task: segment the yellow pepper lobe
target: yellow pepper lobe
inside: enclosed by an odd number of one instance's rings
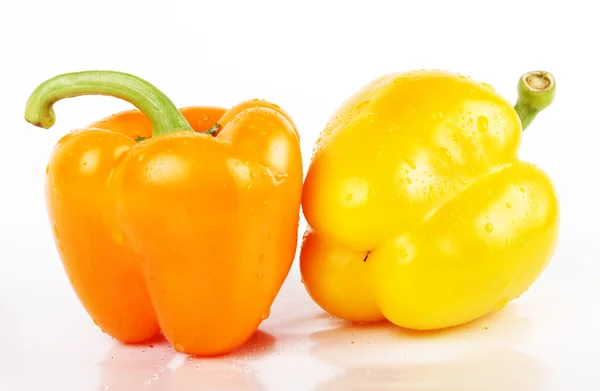
[[[558,206],[551,182],[540,169],[517,160],[522,131],[521,123],[515,109],[490,86],[456,74],[442,71],[418,71],[383,76],[364,87],[340,107],[326,126],[317,142],[304,185],[302,207],[311,231],[299,258],[306,288],[312,298],[328,312],[349,320],[375,320],[384,317],[401,326],[422,329],[448,327],[474,319],[517,297],[529,287],[545,267],[554,249],[558,231]],[[364,254],[370,254],[364,263]]]

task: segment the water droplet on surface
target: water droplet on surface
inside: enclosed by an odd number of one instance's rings
[[[144,154],[140,154],[138,158],[139,163],[140,162],[144,159],[145,155]]]
[[[155,380],[158,379],[158,375],[157,374],[153,374],[152,378]]]
[[[412,159],[408,158],[405,159],[405,160],[407,164],[408,164],[411,169],[416,169],[416,164]]]
[[[486,133],[488,130],[488,121],[487,117],[483,116],[479,116],[477,119],[477,128],[480,133]]]
[[[511,243],[512,243],[512,239],[510,237],[506,237],[506,245],[510,247]]]
[[[59,239],[60,237],[57,226],[55,225],[53,225],[53,230],[56,238]]]
[[[263,278],[263,275],[260,271],[259,273],[258,271],[257,276],[259,279]]]
[[[485,225],[485,229],[487,233],[491,233],[493,231],[494,227],[492,223],[488,223]]]
[[[46,174],[50,173],[49,172],[49,165],[47,165],[45,171]]]
[[[412,179],[407,177],[406,179],[406,183],[408,184],[412,184]]]
[[[353,197],[353,195],[351,194],[347,194],[345,197],[346,201],[351,201]]]
[[[407,251],[405,248],[400,248],[398,251],[398,256],[399,254],[400,258],[404,258],[403,259],[407,257],[408,256],[408,252]]]
[[[512,209],[512,204],[509,202],[507,202],[506,205],[506,207],[510,209],[511,207]]]

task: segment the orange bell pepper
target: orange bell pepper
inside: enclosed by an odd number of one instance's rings
[[[161,330],[177,351],[197,355],[218,355],[232,351],[246,342],[269,314],[270,307],[291,267],[296,252],[303,171],[298,133],[290,117],[276,105],[262,100],[245,101],[229,110],[215,107],[190,107],[178,110],[172,102],[152,85],[132,75],[107,71],[89,71],[59,75],[40,84],[28,100],[25,119],[36,126],[50,128],[55,123],[52,105],[60,99],[89,94],[114,96],[129,101],[139,109],[120,113],[68,134],[59,141],[52,152],[47,169],[46,189],[48,212],[59,254],[75,291],[90,316],[105,333],[124,343],[140,343],[153,339]]]

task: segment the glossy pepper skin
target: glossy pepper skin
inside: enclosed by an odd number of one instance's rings
[[[353,321],[374,321],[386,319],[401,327],[424,330],[460,325],[503,307],[528,289],[550,261],[558,239],[559,213],[557,198],[552,182],[542,170],[531,163],[519,160],[518,154],[523,129],[554,97],[554,79],[548,74],[532,74],[528,80],[546,90],[544,95],[534,90],[514,108],[490,86],[449,72],[424,70],[383,76],[364,87],[342,104],[320,135],[304,184],[302,207],[309,226],[302,245],[300,263],[304,285],[312,298],[328,313]],[[544,107],[534,107],[539,94],[545,100]]]
[[[26,118],[36,125],[48,128],[54,123],[52,103],[58,99],[75,95],[81,87],[89,94],[107,94],[130,100],[140,109],[117,114],[64,136],[53,150],[48,164],[46,185],[48,212],[58,250],[74,289],[85,308],[100,328],[119,341],[133,343],[148,341],[162,331],[177,351],[200,356],[225,354],[245,343],[268,315],[270,307],[290,269],[295,255],[303,172],[298,134],[290,117],[274,104],[259,99],[243,102],[229,110],[216,107],[189,107],[178,110],[166,97],[142,80],[121,73],[92,71],[59,76],[40,85],[29,101]],[[144,90],[143,96],[136,97],[135,90]]]

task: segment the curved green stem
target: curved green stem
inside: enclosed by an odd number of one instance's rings
[[[152,124],[153,137],[178,131],[193,131],[192,127],[170,99],[150,83],[138,77],[124,73],[112,71],[85,71],[62,74],[47,80],[39,85],[30,96],[27,102],[25,112],[25,119],[36,126],[48,129],[53,126],[55,122],[54,103],[62,99],[85,95],[103,95],[116,97],[128,101],[145,114]]]
[[[523,130],[525,130],[539,113],[550,105],[554,99],[556,87],[554,76],[551,73],[542,71],[532,71],[526,73],[519,78],[518,89],[518,98],[514,108],[521,120]]]

